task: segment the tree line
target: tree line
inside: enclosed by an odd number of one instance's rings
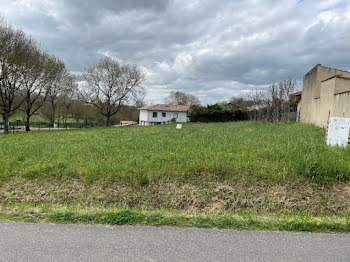
[[[192,122],[216,122],[239,121],[249,120],[252,121],[263,121],[276,123],[289,121],[291,118],[290,111],[291,107],[295,102],[291,96],[296,87],[296,80],[289,78],[284,80],[274,83],[267,87],[262,89],[251,90],[247,95],[240,97],[233,97],[227,101],[222,101],[212,105],[202,106],[197,103],[189,103],[186,105],[191,105],[189,112],[189,117]],[[182,99],[182,101],[187,101],[187,99]],[[177,96],[180,98],[183,96]]]
[[[273,83],[266,88],[258,90],[258,89],[249,92],[244,99],[239,99],[235,98],[231,99],[231,103],[234,103],[241,106],[247,110],[248,114],[250,120],[271,122],[275,123],[280,122],[285,122],[290,120],[290,111],[293,100],[290,95],[295,91],[296,87],[296,80],[289,77],[288,79],[282,80],[276,83]]]
[[[39,112],[53,124],[59,115],[63,122],[67,122],[68,117],[73,118],[78,122],[82,119],[99,122],[104,121],[105,125],[110,125],[115,121],[115,117],[118,112],[128,115],[135,115],[136,108],[141,105],[145,92],[143,85],[146,75],[138,66],[120,62],[110,57],[104,57],[97,63],[78,76],[70,73],[63,61],[57,57],[42,50],[36,41],[22,31],[14,28],[6,23],[3,19],[0,19],[0,111],[2,116],[5,134],[9,132],[9,117],[15,113],[21,112],[24,116],[26,131],[30,131],[31,118]]]
[[[0,109],[5,134],[9,132],[9,117],[15,113],[21,112],[24,117],[25,131],[30,131],[30,125],[32,117],[37,114],[44,116],[52,126],[56,119],[62,119],[63,124],[67,123],[68,119],[74,119],[77,123],[82,120],[88,122],[102,123],[108,126],[115,123],[119,120],[116,115],[124,116],[128,119],[136,120],[138,116],[138,107],[142,106],[145,94],[144,83],[147,75],[136,65],[120,62],[111,57],[105,56],[96,64],[85,70],[82,74],[76,75],[70,73],[63,61],[59,58],[42,50],[36,41],[22,31],[14,28],[6,23],[3,19],[0,19]],[[289,116],[290,102],[289,96],[295,90],[296,81],[290,78],[273,84],[262,90],[253,90],[244,98],[233,98],[227,102],[222,102],[212,106],[202,107],[198,98],[190,94],[179,92],[171,92],[164,102],[169,104],[188,105],[192,106],[190,111],[193,121],[213,121],[219,119],[223,121],[242,120],[247,117],[251,120],[260,120],[274,122],[287,121]],[[239,110],[235,107],[227,107],[227,105],[239,106]]]

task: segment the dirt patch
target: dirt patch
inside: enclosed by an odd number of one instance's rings
[[[110,183],[106,181],[87,184],[82,180],[70,178],[53,179],[42,181],[13,178],[14,179],[1,183],[0,188],[0,204],[40,204],[44,203],[57,204],[78,204],[91,206],[95,205],[125,207],[129,208],[138,207],[145,207],[155,209],[163,208],[183,210],[214,211],[249,211],[262,212],[301,211],[319,213],[337,213],[350,212],[350,183],[343,183],[326,188],[316,184],[305,184],[296,185],[287,182],[283,184],[273,186],[261,183],[253,185],[249,185],[242,183],[229,184],[217,183],[209,183],[205,185],[196,185],[169,183],[152,184],[137,187],[116,183]]]

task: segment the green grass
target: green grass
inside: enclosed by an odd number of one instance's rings
[[[9,222],[39,222],[62,223],[79,223],[98,224],[121,225],[140,225],[163,226],[194,227],[245,230],[277,230],[288,231],[311,232],[346,233],[350,233],[350,214],[345,214],[340,216],[320,215],[316,216],[308,213],[264,213],[260,214],[249,212],[232,213],[226,212],[205,212],[199,213],[187,211],[136,209],[114,208],[71,206],[65,206],[43,205],[38,206],[20,205],[12,205],[10,206],[0,206],[0,221]]]
[[[32,123],[36,123],[40,122],[41,123],[45,123],[49,124],[50,122],[48,118],[46,118],[42,115],[38,114],[33,114],[35,115],[31,116],[30,121]],[[9,121],[11,123],[16,123],[17,120],[19,120],[23,122],[24,123],[26,119],[26,114],[22,113],[17,113],[10,116]],[[70,117],[67,118],[67,123],[76,123],[76,121],[74,118]],[[1,114],[0,117],[0,122],[4,121],[3,120]],[[83,120],[78,121],[82,123],[83,123]],[[62,123],[62,119],[60,122]],[[57,123],[57,120],[56,121]]]
[[[300,176],[323,182],[347,181],[350,177],[350,149],[334,148],[326,146],[324,142],[324,130],[310,125],[294,124],[264,124],[241,123],[205,124],[186,124],[182,130],[175,130],[174,125],[150,127],[102,128],[65,132],[46,132],[25,134],[21,133],[0,138],[0,177],[21,176],[30,178],[63,176],[82,177],[88,181],[104,178],[122,182],[144,184],[161,180],[188,180],[200,182],[204,179],[220,181],[234,181],[242,179],[280,181],[288,177],[296,177]]]
[[[149,127],[125,127],[97,128],[51,132],[16,133],[0,137],[0,204],[3,209],[16,204],[15,211],[10,208],[0,214],[1,219],[25,221],[30,218],[34,221],[119,224],[119,208],[135,216],[135,221],[127,219],[126,224],[172,225],[246,229],[286,230],[336,232],[347,232],[349,228],[348,222],[350,189],[350,148],[328,147],[325,143],[325,130],[311,125],[290,123],[278,124],[239,122],[238,123],[184,124],[182,130],[176,130],[175,124]],[[41,210],[33,215],[23,210],[23,206],[31,207],[54,206],[48,214]],[[307,219],[298,219],[302,216],[327,217],[320,225]],[[78,210],[66,211],[69,206],[83,206],[85,211]],[[98,213],[90,213],[98,207],[103,210]],[[147,214],[157,214],[151,220]],[[346,221],[338,222],[341,217],[346,217]],[[241,217],[234,219],[235,214]],[[334,216],[333,220],[326,219]]]
[[[9,121],[10,123],[14,123],[18,120],[23,121],[26,119],[26,115],[23,113],[17,113],[15,114],[14,114],[9,117]],[[31,121],[34,122],[47,122],[49,121],[42,116],[38,115],[34,115],[31,117]],[[0,116],[0,122],[4,121],[3,120],[2,116]]]

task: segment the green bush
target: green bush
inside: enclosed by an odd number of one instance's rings
[[[227,105],[224,107],[217,104],[209,105],[205,108],[200,106],[191,106],[189,113],[189,117],[191,122],[220,122],[239,121],[248,120],[248,116],[247,112],[234,105]]]

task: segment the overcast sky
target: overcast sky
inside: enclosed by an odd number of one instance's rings
[[[350,0],[247,0],[243,1],[231,0],[98,0],[0,0],[0,13],[9,23],[31,35],[40,43],[43,49],[60,57],[71,71],[80,72],[95,63],[105,54],[123,61],[140,65],[148,74],[146,85],[147,91],[146,100],[150,103],[162,102],[170,91],[179,91],[188,92],[199,97],[203,104],[210,103],[236,96],[242,95],[251,89],[262,88],[275,81],[281,80],[290,76],[300,80],[305,73],[318,63],[328,66],[346,70],[350,69]]]

